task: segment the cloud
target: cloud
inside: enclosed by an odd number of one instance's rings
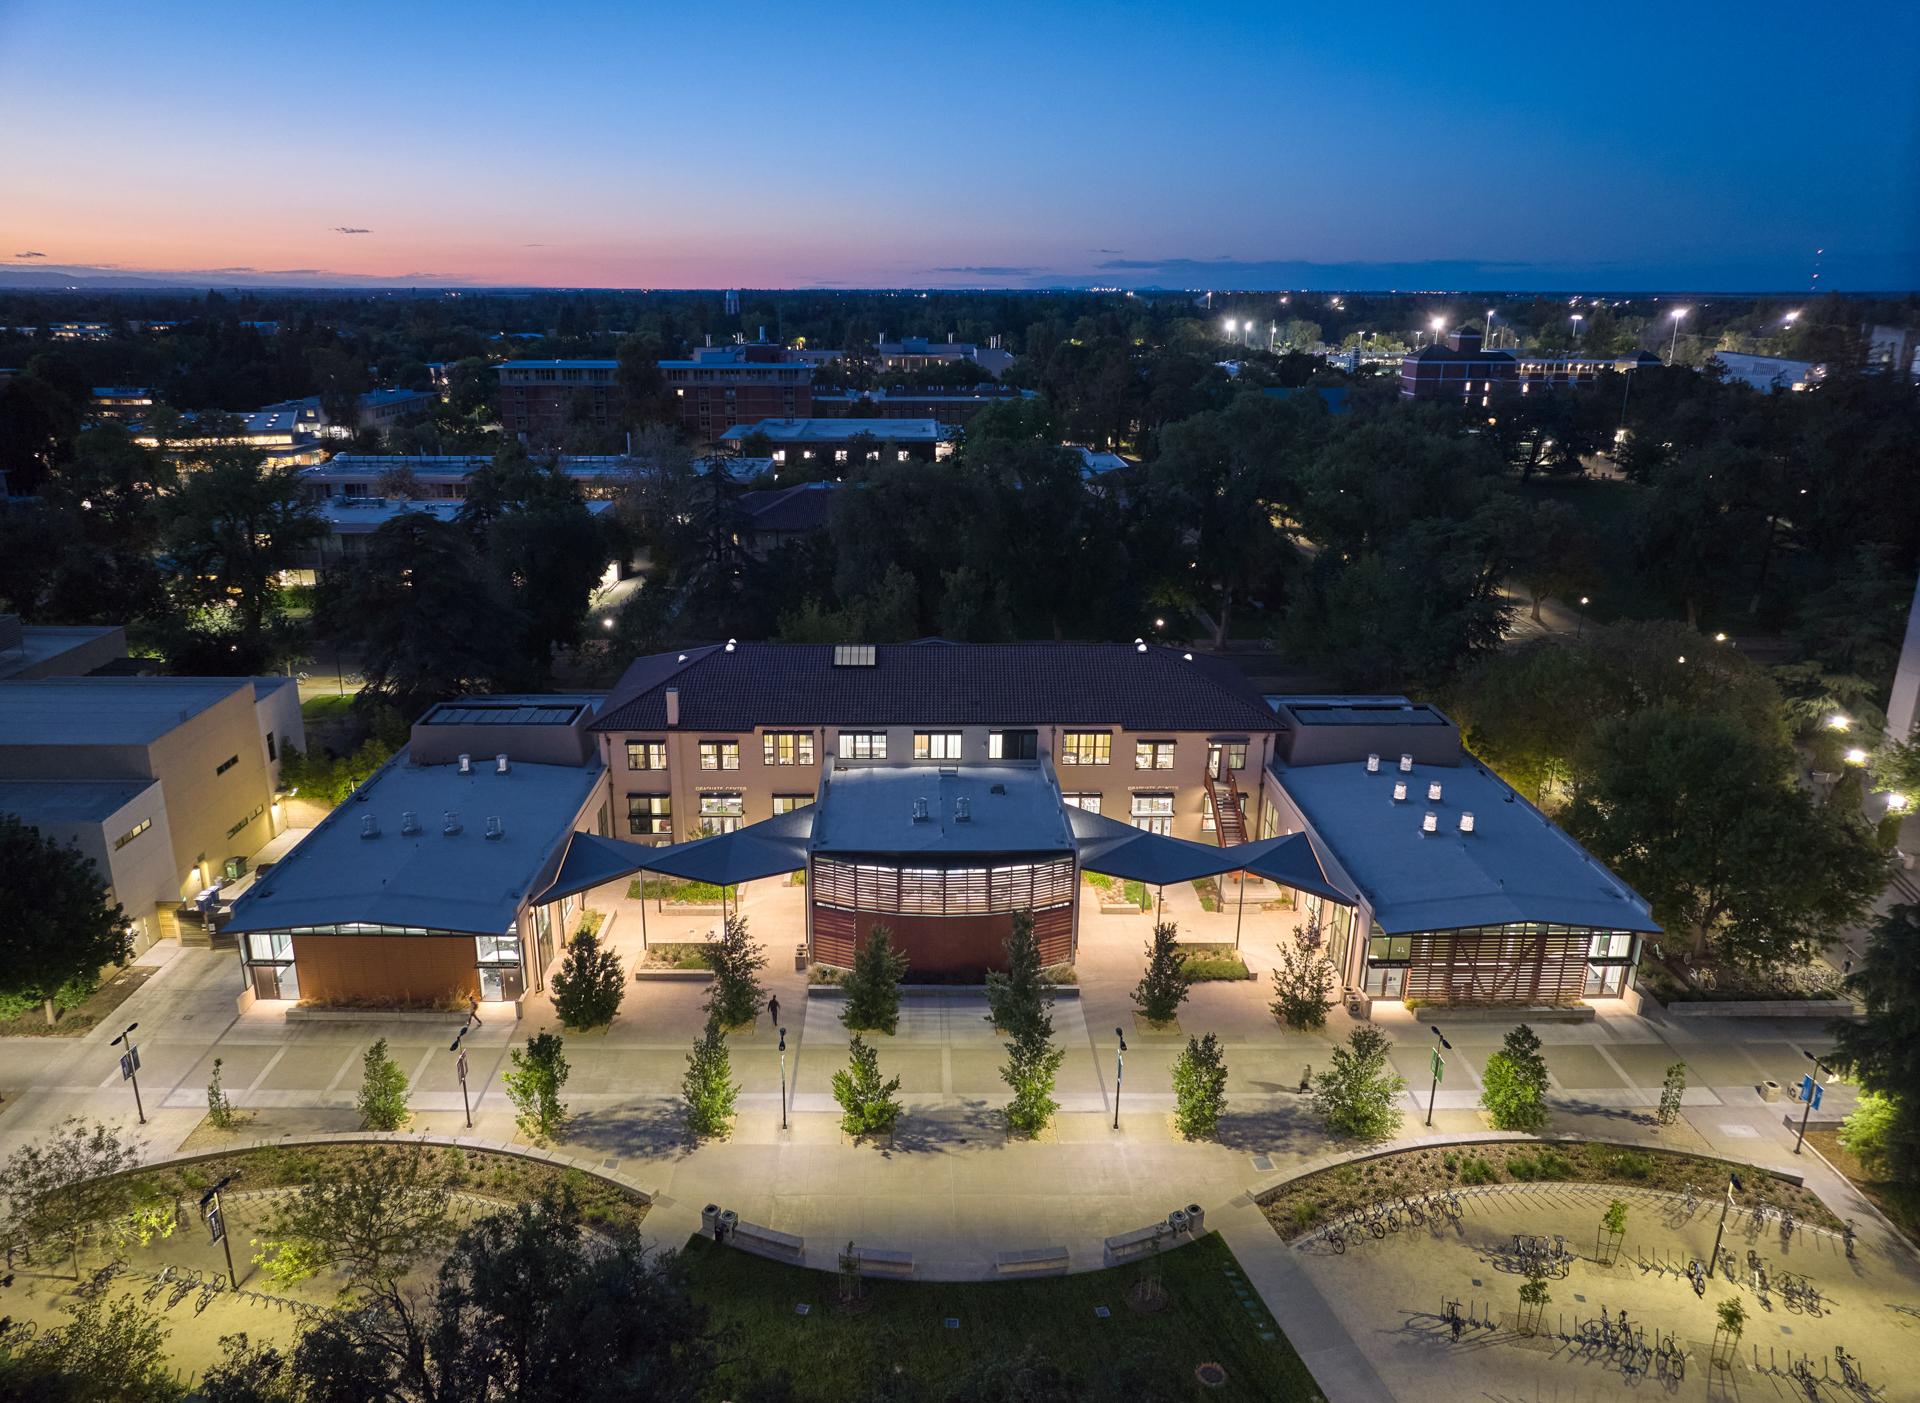
[[[528,248],[542,248],[550,246],[544,243],[524,243],[520,246]]]
[[[1047,272],[1045,268],[1034,266],[978,265],[966,266],[937,267],[926,270],[933,273],[955,275],[972,275],[986,277],[1029,277],[1041,275]]]
[[[342,226],[333,226],[333,232],[350,235],[369,234],[370,230],[362,227]]]
[[[1099,255],[1118,255],[1124,253],[1125,250],[1101,248],[1089,249],[1091,253]]]
[[[42,259],[48,256],[44,252],[36,251],[25,251],[14,254],[14,257],[19,260]]]

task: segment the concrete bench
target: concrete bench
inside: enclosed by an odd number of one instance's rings
[[[733,1230],[727,1240],[742,1250],[765,1257],[798,1263],[804,1260],[804,1239],[799,1236],[778,1231],[765,1226],[742,1221]]]
[[[1171,1229],[1163,1222],[1105,1239],[1105,1256],[1110,1263],[1123,1262],[1154,1251],[1166,1240],[1172,1237]]]
[[[1069,1268],[1069,1253],[1065,1246],[1013,1251],[1003,1251],[996,1254],[995,1261],[996,1274],[1002,1276],[1064,1274]]]
[[[854,1260],[856,1270],[862,1275],[869,1276],[911,1277],[914,1270],[914,1258],[911,1252],[862,1247],[856,1244],[851,1246],[847,1254]]]

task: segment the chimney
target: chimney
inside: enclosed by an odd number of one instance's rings
[[[1407,784],[1403,781],[1396,781],[1393,786],[1392,797],[1395,802],[1403,802],[1407,796]]]
[[[1403,753],[1399,759],[1399,770],[1403,773],[1411,773],[1413,768],[1413,756],[1409,753]]]
[[[1376,753],[1369,753],[1365,760],[1366,771],[1371,774],[1380,772],[1380,756]]]
[[[380,831],[377,817],[371,814],[366,814],[362,818],[360,835],[362,839],[369,839],[378,838]]]
[[[472,758],[469,753],[461,753],[458,757],[458,772],[463,775],[470,774]]]
[[[458,811],[443,811],[443,836],[455,836],[462,831],[461,817]]]
[[[916,797],[913,802],[912,811],[913,822],[926,822],[929,817],[929,811],[928,800],[924,797]]]
[[[1463,834],[1470,834],[1474,832],[1474,814],[1470,811],[1463,811],[1459,817],[1459,831]]]
[[[666,725],[670,728],[677,727],[679,723],[679,690],[675,688],[667,688],[665,692]]]
[[[500,753],[495,756],[496,773],[503,775],[509,773],[510,768],[508,754]]]
[[[1429,809],[1423,816],[1421,830],[1423,834],[1430,835],[1437,833],[1437,814]]]
[[[403,835],[418,835],[421,830],[416,811],[404,811],[401,816],[400,831]]]
[[[1428,786],[1427,795],[1429,802],[1439,803],[1442,797],[1442,784],[1438,781],[1431,781]]]
[[[966,797],[957,797],[954,802],[954,817],[956,822],[970,822],[970,799]]]
[[[498,816],[489,816],[486,821],[485,834],[486,840],[498,840],[504,837],[504,831],[503,820]]]

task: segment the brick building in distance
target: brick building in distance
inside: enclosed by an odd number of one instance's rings
[[[1559,388],[1585,388],[1594,384],[1603,371],[1625,372],[1659,363],[1658,357],[1644,351],[1621,355],[1552,355],[1484,349],[1482,331],[1464,326],[1447,338],[1407,355],[1402,362],[1400,397],[1432,401],[1446,400],[1485,407],[1503,395]]]
[[[690,359],[671,359],[658,362],[666,387],[673,397],[681,425],[696,443],[708,444],[733,424],[774,418],[803,419],[813,415],[813,364],[783,347],[766,342],[695,348]]]
[[[511,360],[499,366],[498,410],[503,431],[539,447],[563,442],[569,427],[580,423],[602,430],[621,426],[625,399],[619,383],[617,360]]]

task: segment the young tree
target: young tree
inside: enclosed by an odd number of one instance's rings
[[[857,1136],[890,1132],[903,1109],[894,1096],[901,1084],[898,1076],[884,1081],[878,1066],[876,1050],[856,1033],[850,1039],[848,1068],[833,1073],[832,1094],[843,1111],[841,1126],[846,1133]]]
[[[389,1054],[386,1038],[379,1038],[369,1047],[363,1057],[363,1079],[357,1102],[363,1129],[397,1131],[410,1117],[406,1074]]]
[[[1406,1085],[1405,1080],[1392,1070],[1388,1057],[1389,1040],[1377,1028],[1365,1023],[1352,1029],[1346,1046],[1333,1046],[1328,1067],[1315,1078],[1313,1100],[1315,1110],[1333,1135],[1363,1140],[1385,1139],[1396,1131],[1403,1116],[1397,1102]]]
[[[1677,1062],[1670,1065],[1665,1074],[1657,1115],[1657,1123],[1663,1127],[1673,1124],[1680,1115],[1686,1084],[1686,1062]]]
[[[890,946],[890,927],[877,923],[870,929],[866,940],[856,952],[852,968],[840,982],[845,1001],[840,1020],[849,1030],[876,1030],[891,1034],[896,1030],[899,1016],[899,984],[908,969],[907,957]]]
[[[513,1049],[509,1055],[510,1067],[504,1078],[505,1087],[516,1111],[516,1122],[521,1131],[537,1142],[544,1143],[559,1136],[568,1120],[568,1111],[560,1096],[570,1072],[570,1066],[563,1053],[563,1039],[557,1034],[545,1030],[528,1039],[524,1049]]]
[[[1051,1016],[1043,1015],[1039,1023],[1023,1029],[1006,1046],[1008,1056],[1000,1074],[1014,1094],[1006,1110],[1009,1126],[1015,1134],[1030,1138],[1039,1134],[1050,1122],[1059,1106],[1052,1096],[1065,1051],[1052,1045]]]
[[[6,958],[0,961],[0,1014],[10,1015],[39,1003],[50,1026],[57,1007],[73,1007],[93,992],[102,966],[123,962],[131,956],[131,930],[123,909],[112,900],[93,863],[75,848],[56,843],[11,815],[0,813],[0,911],[7,913],[0,921]]]
[[[1282,945],[1279,966],[1271,972],[1275,999],[1268,1005],[1275,1020],[1298,1031],[1316,1030],[1324,1027],[1327,1015],[1332,1006],[1337,977],[1329,958],[1296,945]]]
[[[183,1396],[164,1349],[168,1331],[142,1303],[126,1295],[84,1292],[65,1305],[67,1322],[37,1332],[29,1323],[0,1318],[0,1397],[44,1403],[176,1403]]]
[[[1042,982],[1042,961],[1031,912],[1019,911],[1013,914],[1010,934],[1005,944],[1008,960],[1007,972],[989,971],[986,976],[987,1020],[1002,1033],[1016,1036],[1035,1027],[1043,1020],[1047,1020],[1052,1001]]]
[[[1538,1037],[1524,1022],[1508,1032],[1501,1048],[1489,1057],[1484,1074],[1480,1103],[1497,1129],[1535,1131],[1548,1119],[1544,1096],[1548,1088],[1548,1073]]]
[[[734,914],[726,919],[721,937],[706,947],[705,957],[715,977],[709,989],[705,1005],[708,1012],[724,1027],[737,1027],[753,1023],[766,1002],[766,994],[756,975],[767,963],[763,947],[750,941],[746,918]]]
[[[1176,1098],[1175,1125],[1186,1139],[1197,1139],[1213,1135],[1225,1108],[1225,1090],[1227,1070],[1222,1049],[1215,1035],[1209,1031],[1203,1038],[1190,1037],[1187,1046],[1172,1065],[1172,1080]]]
[[[730,1061],[723,1030],[717,1016],[710,1011],[702,1036],[695,1041],[683,1079],[683,1097],[687,1104],[689,1129],[699,1138],[723,1138],[730,1133],[739,1086],[731,1081]]]
[[[1903,1183],[1920,1183],[1920,962],[1913,953],[1920,936],[1920,904],[1895,904],[1871,926],[1863,961],[1847,981],[1847,988],[1864,1009],[1864,1017],[1833,1024],[1836,1065],[1857,1078],[1865,1092],[1885,1099],[1890,1106],[1880,1140],[1885,1169]]]
[[[1542,1310],[1551,1299],[1544,1275],[1529,1275],[1517,1294],[1522,1307],[1521,1322],[1523,1333],[1531,1335],[1537,1330]]]
[[[1171,1022],[1177,1015],[1179,1006],[1189,995],[1192,979],[1185,967],[1186,955],[1177,945],[1177,923],[1162,921],[1155,924],[1151,940],[1146,949],[1147,962],[1145,972],[1133,992],[1132,999],[1141,1017],[1150,1023],[1163,1024]]]
[[[555,1012],[564,1026],[571,1030],[600,1027],[613,1022],[624,996],[624,971],[616,952],[600,944],[597,935],[583,928],[570,941],[561,965],[551,979]]]
[[[35,1243],[51,1241],[66,1244],[74,1254],[76,1279],[79,1272],[79,1247],[86,1234],[98,1227],[111,1228],[134,1210],[136,1189],[129,1171],[139,1164],[139,1153],[118,1128],[69,1117],[46,1138],[24,1145],[7,1160],[0,1182],[6,1205],[5,1239],[8,1249],[31,1249]]]
[[[419,1145],[381,1146],[361,1150],[306,1182],[295,1194],[280,1200],[258,1242],[261,1250],[253,1258],[282,1289],[330,1268],[346,1277],[341,1291],[373,1292],[396,1284],[415,1264],[440,1253],[452,1239],[454,1227],[447,1162],[440,1153]]]
[[[234,1128],[239,1119],[224,1090],[222,1072],[223,1059],[215,1057],[207,1089],[208,1120],[216,1129],[229,1130]]]

